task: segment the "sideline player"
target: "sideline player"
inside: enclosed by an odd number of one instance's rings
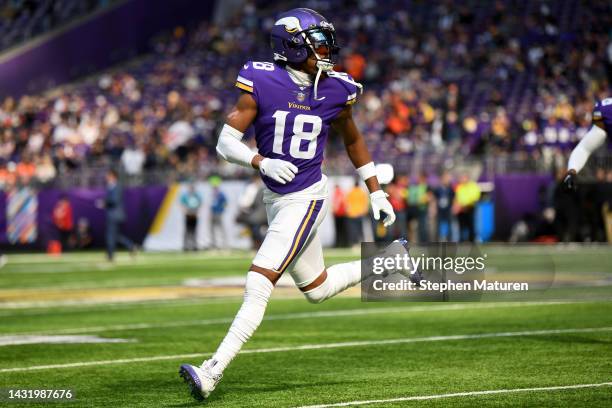
[[[274,54],[274,63],[248,61],[239,73],[236,84],[243,92],[228,117],[218,139],[217,152],[222,158],[230,162],[258,169],[266,186],[264,197],[269,225],[267,234],[249,269],[247,276],[243,303],[225,337],[214,355],[200,367],[184,364],[179,372],[190,387],[193,397],[201,401],[212,392],[221,378],[224,370],[261,323],[275,284],[283,272],[289,272],[297,285],[310,302],[319,303],[361,281],[360,260],[325,267],[320,239],[317,230],[328,209],[327,177],[320,171],[330,126],[342,136],[347,153],[369,191],[374,218],[379,220],[381,211],[385,213],[384,225],[389,227],[395,220],[395,214],[379,184],[374,165],[364,139],[353,122],[351,105],[355,102],[361,86],[347,74],[332,71],[338,51],[333,25],[312,9],[298,8],[280,15],[271,32],[271,44]],[[251,123],[254,127],[258,153],[254,153],[240,140]]]
[[[577,174],[584,166],[590,155],[603,144],[606,138],[606,134],[612,131],[612,98],[607,98],[595,104],[593,112],[593,124],[589,130],[573,150],[568,161],[568,170],[563,182],[565,186],[568,190],[575,190]]]

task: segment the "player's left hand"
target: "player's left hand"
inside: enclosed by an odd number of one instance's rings
[[[387,199],[388,194],[387,194],[382,190],[378,190],[371,193],[370,197],[372,208],[373,213],[375,220],[379,220],[381,211],[387,215],[383,221],[383,226],[388,227],[394,223],[396,218],[393,208],[391,204]]]

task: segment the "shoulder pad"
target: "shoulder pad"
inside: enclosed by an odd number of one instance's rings
[[[344,72],[331,71],[327,73],[328,77],[337,79],[340,83],[341,82],[346,90],[347,95],[346,104],[349,105],[355,103],[357,100],[357,95],[362,89],[361,84],[358,84],[349,74]]]
[[[273,72],[276,68],[275,64],[270,62],[250,61],[244,64],[238,75],[237,80],[235,85],[242,90],[251,93],[255,93],[257,88],[256,83],[256,77],[258,72]]]

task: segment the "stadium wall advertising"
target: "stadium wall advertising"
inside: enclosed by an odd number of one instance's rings
[[[103,247],[105,238],[105,223],[106,217],[104,209],[98,208],[96,202],[104,198],[105,190],[98,187],[98,189],[72,189],[68,190],[50,189],[42,190],[36,193],[37,202],[36,221],[38,235],[34,246],[45,249],[50,241],[59,239],[59,232],[53,222],[52,215],[54,206],[62,196],[66,196],[72,206],[74,225],[81,218],[87,219],[93,239],[93,247]],[[124,206],[126,214],[126,220],[122,227],[122,231],[137,243],[142,243],[168,189],[165,185],[142,187],[128,188],[124,190]],[[9,210],[7,199],[9,194],[3,191],[0,201],[0,245],[6,247],[11,244],[7,233]]]
[[[184,183],[170,186],[149,186],[128,188],[124,189],[124,204],[127,218],[121,229],[127,236],[148,250],[182,250],[185,226],[180,197],[187,187]],[[103,188],[89,189],[78,188],[69,190],[47,189],[32,193],[36,198],[35,219],[36,240],[28,247],[46,248],[50,240],[59,240],[59,233],[52,220],[53,208],[62,195],[66,196],[72,206],[75,226],[80,218],[86,218],[91,228],[94,247],[103,248],[105,240],[105,211],[96,206],[96,201],[104,197],[105,192]],[[535,213],[539,210],[538,190],[550,182],[550,176],[496,176],[493,199],[495,211],[495,235],[502,238],[510,227],[526,213]],[[224,248],[250,248],[250,237],[244,233],[244,226],[236,222],[239,199],[246,186],[246,181],[224,181],[220,188],[227,196],[228,204],[222,219],[224,230]],[[212,189],[208,183],[201,182],[195,185],[203,200],[199,215],[197,234],[198,248],[211,247],[210,212]],[[15,248],[9,238],[9,228],[14,217],[9,204],[10,192],[0,192],[0,246]],[[332,246],[336,238],[332,216],[327,216],[319,231],[324,246]],[[330,192],[337,183],[346,189],[352,185],[353,177],[330,177]],[[372,231],[364,227],[364,241],[373,241]],[[531,182],[525,184],[524,177],[530,177]],[[23,247],[24,241],[17,244]],[[488,231],[487,237],[494,232]]]

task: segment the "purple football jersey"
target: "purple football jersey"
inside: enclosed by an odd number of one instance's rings
[[[603,124],[605,130],[609,135],[612,130],[612,98],[607,98],[597,102],[594,108],[592,116],[594,122],[598,122],[598,124]]]
[[[299,86],[290,77],[288,72],[282,66],[269,62],[259,62],[249,61],[244,65],[237,78],[236,86],[242,90],[251,93],[258,106],[258,112],[253,124],[258,151],[263,157],[286,160],[292,163],[299,169],[293,181],[283,185],[266,176],[261,175],[263,181],[269,189],[278,194],[285,194],[300,191],[321,180],[322,176],[321,168],[324,150],[327,140],[331,123],[346,106],[356,101],[357,87],[341,79],[341,75],[352,80],[348,74],[332,72],[327,77],[323,75],[318,84],[317,95],[320,100],[314,100],[314,86]]]

